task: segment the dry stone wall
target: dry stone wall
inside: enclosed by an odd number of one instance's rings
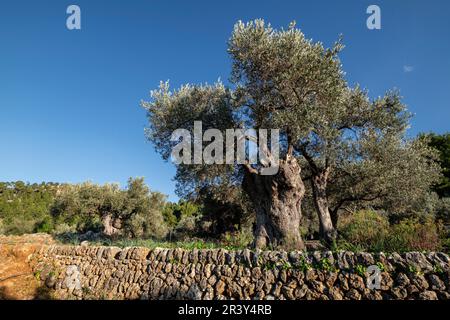
[[[128,248],[81,246],[42,246],[31,258],[33,269],[37,277],[42,280],[42,285],[49,290],[54,298],[67,299],[326,299],[344,300],[376,299],[450,299],[450,257],[443,253],[424,253],[414,252],[390,255],[346,252],[314,252],[252,251],[248,250],[230,251],[222,249],[202,250]],[[369,270],[381,271],[379,276]]]

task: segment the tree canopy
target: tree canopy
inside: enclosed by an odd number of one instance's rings
[[[325,48],[322,43],[309,40],[292,22],[287,29],[276,30],[262,20],[256,20],[248,23],[238,22],[235,26],[227,47],[232,61],[230,88],[218,83],[211,85],[184,85],[180,89],[171,91],[168,82],[161,83],[160,88],[152,92],[152,100],[142,104],[147,111],[149,122],[147,135],[165,160],[169,159],[171,151],[178,143],[169,139],[174,130],[181,128],[192,132],[194,121],[202,121],[203,130],[216,129],[223,133],[227,128],[278,129],[280,133],[280,171],[269,177],[261,175],[261,171],[267,164],[261,161],[255,165],[250,163],[218,164],[178,164],[176,178],[179,195],[197,194],[206,188],[224,193],[230,186],[242,188],[256,212],[255,245],[259,247],[271,246],[302,247],[302,242],[298,235],[302,202],[307,188],[311,188],[311,194],[320,222],[321,236],[331,242],[336,236],[331,212],[337,213],[344,203],[370,201],[386,207],[391,203],[415,194],[411,201],[418,201],[418,195],[437,179],[439,172],[434,164],[432,151],[418,141],[410,141],[405,134],[410,117],[397,91],[389,91],[384,96],[373,100],[358,85],[352,86],[347,82],[338,55],[344,47],[340,38],[331,48]],[[396,189],[395,183],[402,185]],[[250,141],[253,137],[245,137]]]

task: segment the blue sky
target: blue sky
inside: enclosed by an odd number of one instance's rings
[[[101,0],[43,1],[2,0],[0,7],[0,148],[0,181],[22,180],[32,182],[48,181],[63,182],[78,182],[89,180],[100,183],[118,182],[124,185],[129,176],[144,176],[151,188],[167,194],[174,200],[173,165],[162,161],[144,137],[145,113],[139,106],[141,99],[148,99],[150,90],[156,88],[160,80],[169,80],[175,88],[183,83],[213,82],[219,78],[225,81],[229,78],[230,62],[226,52],[226,43],[236,21],[263,18],[275,27],[287,26],[294,19],[307,36],[330,46],[342,32],[346,48],[341,56],[349,83],[359,83],[375,97],[394,87],[400,89],[406,103],[415,116],[410,134],[426,131],[445,132],[450,130],[450,1],[415,1],[411,0],[371,1],[359,0],[317,1],[133,1]],[[81,7],[82,30],[69,31],[66,27],[66,9],[72,3]],[[381,7],[382,30],[366,29],[366,9],[372,3]]]

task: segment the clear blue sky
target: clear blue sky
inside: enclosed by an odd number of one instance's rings
[[[349,81],[366,87],[374,98],[393,86],[399,88],[409,109],[416,114],[410,134],[431,130],[440,133],[450,131],[450,1],[417,1],[407,0],[373,1],[357,0],[329,1],[237,1],[126,1],[108,0],[38,1],[1,0],[0,8],[0,181],[22,180],[32,182],[48,181],[63,182],[78,182],[89,180],[100,183],[118,182],[124,185],[129,176],[144,176],[151,188],[167,194],[174,200],[173,166],[162,161],[145,140],[143,131],[146,124],[145,112],[139,107],[140,100],[149,98],[148,93],[162,80],[169,79],[174,87],[184,83],[214,82],[219,77],[225,81],[229,78],[230,62],[226,52],[226,42],[236,21],[263,18],[276,27],[286,26],[294,19],[307,36],[330,46],[341,32],[347,47],[341,57]],[[77,31],[66,30],[66,7],[75,3],[81,7],[82,29]],[[381,7],[382,29],[370,31],[366,27],[366,7],[375,3]]]

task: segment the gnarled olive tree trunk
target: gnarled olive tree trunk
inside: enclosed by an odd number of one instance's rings
[[[254,233],[255,238],[254,243],[255,247],[262,249],[268,247],[288,249],[304,249],[304,244],[299,230],[301,217],[301,202],[304,196],[305,188],[302,180],[300,176],[300,166],[295,158],[289,156],[288,160],[279,160],[279,171],[274,175],[260,175],[254,172],[246,171],[243,183],[243,187],[252,201],[256,214],[256,223]]]
[[[337,235],[336,229],[334,227],[329,208],[327,194],[326,192],[329,172],[329,169],[326,169],[315,175],[311,178],[311,182],[313,194],[313,200],[319,219],[319,230],[321,238],[322,239],[329,244],[330,244],[336,239]]]
[[[121,230],[122,224],[121,220],[113,217],[112,214],[108,213],[102,216],[102,223],[104,228],[103,233],[108,236],[112,236],[120,234]]]

